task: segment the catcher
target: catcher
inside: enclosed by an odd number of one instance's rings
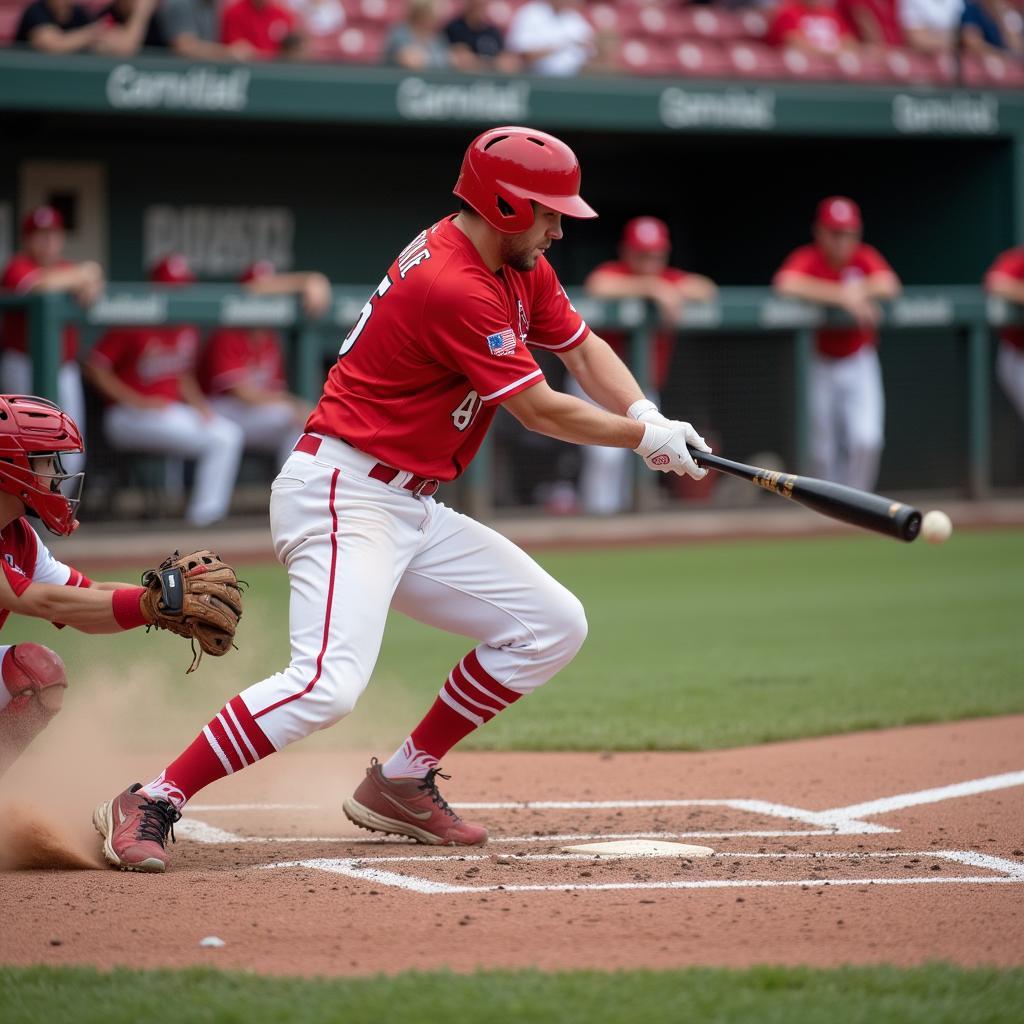
[[[114,582],[93,582],[79,571],[55,559],[25,516],[35,516],[55,535],[66,536],[75,531],[84,473],[65,473],[61,457],[83,453],[82,437],[74,420],[49,400],[21,395],[0,395],[0,628],[11,613],[47,619],[59,628],[70,626],[88,634],[113,633],[141,626],[169,629],[199,645],[190,672],[203,652],[220,656],[230,648],[241,610],[238,582],[232,569],[207,550],[180,558],[177,554],[143,576],[143,586]],[[0,777],[60,709],[68,682],[64,664],[57,653],[35,642],[0,646]]]

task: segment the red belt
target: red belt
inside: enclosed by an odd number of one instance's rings
[[[435,478],[428,478],[417,475],[411,475],[410,479],[400,486],[416,495],[428,497],[433,495],[439,487],[439,480]],[[389,485],[402,471],[401,471],[378,461],[368,472],[367,476]],[[315,456],[321,447],[322,439],[314,435],[308,434],[303,434],[292,450]]]

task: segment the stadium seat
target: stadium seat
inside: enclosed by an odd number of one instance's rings
[[[884,58],[876,54],[869,54],[853,51],[845,51],[836,56],[836,64],[839,74],[843,79],[853,82],[868,82],[875,83],[890,82],[893,76]]]
[[[887,67],[893,79],[903,83],[915,83],[932,84],[937,80],[935,65],[928,57],[913,51],[897,49],[885,50],[884,59]]]
[[[750,33],[746,30],[740,17],[731,11],[699,6],[686,8],[678,13],[676,22],[679,34],[689,37],[698,37],[723,41],[748,37]]]
[[[4,6],[0,8],[0,43],[7,43],[12,42],[20,19],[22,10],[21,6]]]
[[[826,80],[836,79],[841,75],[835,60],[824,56],[810,54],[789,47],[782,52],[782,60],[786,75],[791,78],[797,79]]]
[[[666,47],[649,39],[632,38],[622,41],[619,52],[619,60],[622,68],[632,74],[645,75],[665,75],[675,71],[675,63],[670,53]]]
[[[677,25],[681,16],[680,12],[675,11],[658,6],[638,5],[620,5],[617,9],[617,29],[623,36],[644,37],[666,42],[678,35]]]
[[[676,62],[675,70],[679,75],[701,77],[731,77],[732,68],[726,54],[718,44],[704,40],[685,39],[676,43],[672,49]]]
[[[734,75],[741,78],[772,79],[786,77],[785,69],[778,51],[761,43],[744,41],[726,44],[725,50],[728,65]]]
[[[514,14],[521,4],[512,0],[492,0],[487,9],[487,15],[493,24],[505,31],[510,23]]]
[[[585,12],[589,19],[596,29],[606,31],[621,31],[620,16],[619,8],[610,3],[597,3],[588,6]]]
[[[384,26],[389,26],[403,18],[406,6],[405,0],[347,0],[346,11],[350,23],[366,23]]]
[[[742,30],[743,38],[758,40],[763,39],[768,30],[768,16],[760,10],[749,9],[737,13]]]
[[[316,39],[312,45],[312,53],[315,59],[327,61],[370,64],[381,62],[386,29],[382,27],[372,27],[364,24],[365,25],[345,27],[341,32]]]
[[[986,54],[980,58],[965,57],[962,67],[962,82],[973,87],[991,86],[1005,88],[1024,88],[1024,67],[1018,61],[996,54]]]

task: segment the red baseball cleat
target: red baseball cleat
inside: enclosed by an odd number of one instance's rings
[[[152,799],[139,791],[143,788],[140,783],[136,783],[113,800],[99,805],[93,813],[93,825],[103,839],[103,854],[110,864],[121,869],[148,872],[165,872],[170,856],[165,849],[168,833],[174,842],[173,825],[182,815],[169,801]]]
[[[379,762],[373,758],[364,778],[352,796],[344,801],[343,810],[348,820],[367,830],[407,836],[421,843],[432,845],[480,845],[487,841],[487,831],[483,827],[465,822],[451,809],[437,788],[435,777],[449,778],[433,768],[424,779],[388,779],[383,774]]]

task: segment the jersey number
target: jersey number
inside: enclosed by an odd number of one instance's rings
[[[461,432],[466,430],[472,422],[482,405],[477,391],[471,389],[451,415],[455,429]]]
[[[393,284],[386,274],[375,291],[374,295],[363,306],[358,320],[343,341],[339,351],[339,358],[343,357],[352,349],[366,325],[374,309],[373,301],[374,297],[382,298]]]

